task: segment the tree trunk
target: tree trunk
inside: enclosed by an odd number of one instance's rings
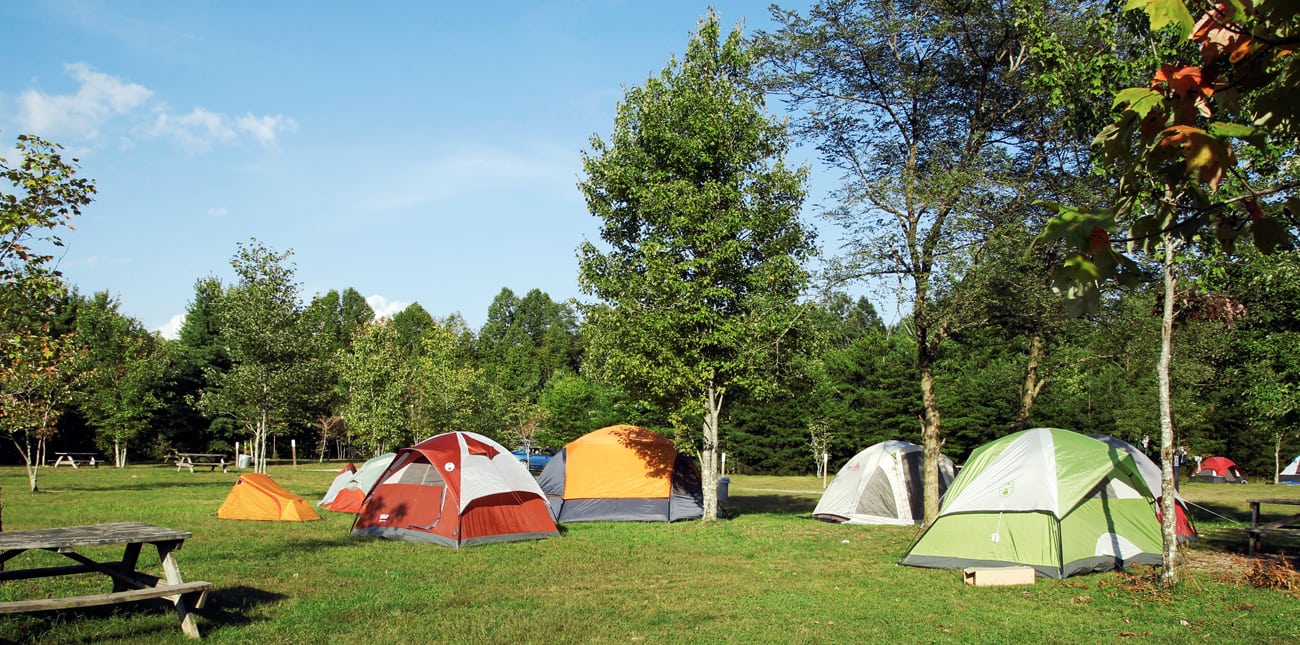
[[[717,496],[718,476],[717,468],[718,426],[724,395],[710,381],[706,391],[706,407],[703,425],[703,439],[700,453],[701,461],[701,476],[703,491],[703,521],[710,521],[718,519],[718,500]]]
[[[923,406],[922,429],[922,441],[924,460],[924,520],[926,528],[936,519],[940,508],[939,471],[939,462],[942,446],[940,413],[935,390],[934,364],[935,358],[935,349],[930,341],[928,329],[918,324],[917,331],[917,363],[919,371]]]
[[[1039,378],[1039,368],[1044,354],[1042,334],[1036,331],[1030,338],[1028,363],[1024,380],[1021,387],[1020,408],[1014,421],[1009,428],[1013,433],[1024,429],[1031,413],[1033,404],[1043,388],[1047,380]]]
[[[1161,579],[1166,586],[1176,583],[1177,536],[1176,531],[1175,491],[1173,465],[1175,446],[1171,396],[1170,369],[1172,358],[1172,343],[1175,290],[1174,261],[1177,242],[1171,234],[1164,234],[1165,251],[1163,273],[1164,296],[1161,327],[1161,346],[1158,369],[1159,405],[1161,433],[1161,523],[1163,546]]]

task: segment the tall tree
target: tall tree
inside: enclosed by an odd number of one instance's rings
[[[1007,0],[829,0],[814,5],[806,18],[793,11],[772,10],[780,31],[758,36],[771,67],[770,86],[797,108],[798,131],[815,141],[824,160],[844,173],[844,183],[835,195],[840,203],[832,213],[849,235],[844,267],[849,277],[896,276],[907,284],[911,313],[905,317],[916,344],[916,364],[923,408],[922,437],[925,453],[925,507],[927,523],[939,512],[938,459],[943,440],[939,398],[936,388],[936,362],[945,339],[960,328],[985,322],[971,316],[971,294],[961,288],[961,279],[982,259],[988,231],[1023,217],[1048,161],[1061,158],[1055,126],[1060,110],[1053,110],[1046,96],[1030,91],[1032,34],[1052,32],[1052,25],[1069,17],[1067,11]]]
[[[510,289],[502,289],[489,308],[487,320],[478,335],[477,344],[480,363],[488,380],[503,389],[513,402],[534,403],[546,383],[560,370],[577,371],[579,357],[576,315],[569,304],[553,302],[546,293],[536,289],[531,290],[522,298],[517,298]]]
[[[1159,380],[1164,544],[1162,578],[1167,585],[1176,582],[1177,540],[1174,520],[1173,469],[1176,440],[1172,400],[1171,367],[1179,266],[1188,243],[1211,233],[1230,251],[1236,239],[1247,234],[1264,253],[1293,244],[1286,226],[1300,209],[1300,175],[1290,162],[1300,142],[1300,59],[1294,53],[1300,34],[1294,2],[1279,0],[1198,6],[1199,19],[1194,19],[1184,0],[1144,0],[1127,3],[1148,13],[1151,27],[1190,45],[1169,53],[1170,58],[1150,75],[1149,85],[1119,90],[1113,104],[1120,116],[1095,137],[1106,173],[1114,180],[1115,189],[1102,206],[1049,204],[1056,215],[1041,236],[1048,240],[1064,239],[1070,251],[1056,274],[1059,283],[1080,309],[1095,309],[1102,283],[1111,279],[1131,282],[1140,269],[1128,252],[1135,248],[1158,259],[1163,287],[1161,348],[1156,373]],[[1228,318],[1236,315],[1232,306],[1219,312]],[[1240,141],[1252,143],[1249,147],[1233,145]]]
[[[800,310],[796,300],[807,279],[803,263],[813,252],[811,233],[798,218],[805,192],[806,170],[790,170],[782,161],[789,144],[784,126],[763,112],[764,96],[752,83],[754,59],[738,28],[722,39],[718,16],[711,12],[702,19],[680,62],[674,59],[660,75],[628,90],[618,109],[609,143],[594,135],[583,159],[585,178],[580,184],[589,210],[603,221],[601,236],[606,248],[587,242],[580,249],[580,280],[583,291],[601,300],[586,311],[600,370],[638,395],[659,401],[678,429],[701,426],[698,448],[704,487],[704,519],[717,518],[717,455],[723,404],[734,389],[772,390],[794,340],[789,333]]]
[[[472,348],[467,327],[459,316],[452,316],[424,331],[420,355],[414,357],[410,385],[412,389],[407,430],[413,433],[412,439],[418,440],[439,434],[475,426],[473,418],[485,397],[481,370],[473,364]],[[478,427],[490,436],[494,434],[488,428]],[[504,415],[492,415],[498,419]]]
[[[276,252],[254,240],[247,245],[241,244],[231,263],[239,279],[227,292],[221,302],[219,317],[223,343],[231,362],[230,369],[223,373],[208,373],[214,387],[202,391],[200,404],[208,412],[231,416],[253,436],[250,443],[255,472],[266,473],[267,441],[273,431],[285,432],[305,425],[320,395],[319,351],[316,336],[306,333],[301,323],[302,308],[292,266],[286,263],[291,254]]]
[[[227,417],[206,415],[198,406],[201,393],[210,386],[208,376],[221,374],[229,369],[230,361],[222,342],[218,311],[226,289],[214,275],[195,280],[193,298],[187,307],[186,315],[177,339],[169,342],[168,387],[162,391],[164,409],[160,412],[158,441],[163,451],[210,451],[221,427],[230,422]]]
[[[80,379],[77,397],[81,411],[96,432],[100,447],[110,446],[116,467],[126,467],[128,445],[148,428],[155,412],[163,404],[159,396],[167,363],[166,347],[160,338],[148,332],[139,321],[118,312],[119,303],[106,292],[96,292],[93,296],[81,300],[77,308],[75,344],[84,354],[85,371]]]
[[[56,297],[67,290],[53,264],[52,250],[62,245],[60,231],[91,202],[96,188],[92,181],[77,176],[76,160],[64,161],[60,146],[29,135],[20,135],[16,142],[17,159],[0,158],[0,253],[0,431],[11,437],[27,465],[31,491],[38,491],[37,474],[44,440],[53,432],[55,420],[69,401],[76,354],[66,336],[54,337],[49,316]]]
[[[425,332],[435,326],[436,322],[431,315],[418,303],[413,303],[393,316],[392,320],[400,343],[407,355],[418,355],[422,350],[422,339]]]
[[[381,320],[365,325],[355,337],[351,347],[340,351],[338,358],[341,389],[345,396],[341,412],[354,439],[372,456],[400,447],[407,439],[409,401],[408,396],[412,372],[410,359],[404,355],[393,320]]]

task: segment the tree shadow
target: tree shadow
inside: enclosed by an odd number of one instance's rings
[[[747,514],[769,514],[810,516],[816,505],[816,499],[808,496],[781,494],[767,494],[763,495],[745,495],[741,496],[731,495],[724,506],[728,517],[734,517]]]

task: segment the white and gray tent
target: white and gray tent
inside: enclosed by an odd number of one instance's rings
[[[1300,456],[1297,456],[1292,462],[1279,473],[1279,483],[1296,484],[1300,484]]]
[[[841,468],[822,496],[813,513],[815,518],[827,521],[856,524],[910,525],[920,524],[924,519],[923,472],[923,450],[921,446],[904,441],[891,440],[875,444],[859,452]],[[948,457],[940,455],[940,495],[954,478],[954,464]]]

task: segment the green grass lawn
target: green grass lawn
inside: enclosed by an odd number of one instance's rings
[[[1073,577],[1062,582],[1040,578],[1033,586],[977,588],[963,584],[961,572],[895,566],[917,533],[912,528],[841,526],[808,519],[823,487],[814,477],[731,476],[728,519],[711,524],[573,523],[554,539],[452,550],[431,545],[349,538],[352,516],[325,512],[323,521],[303,523],[221,521],[214,515],[238,474],[177,472],[166,466],[136,466],[125,469],[42,469],[40,495],[28,494],[22,468],[0,468],[4,530],[135,520],[194,532],[178,556],[186,580],[210,580],[216,587],[198,621],[205,640],[219,642],[298,643],[842,643],[1204,642],[1285,643],[1300,637],[1296,594],[1250,587],[1243,577],[1248,497],[1300,497],[1300,486],[1186,484],[1183,495],[1205,508],[1194,515],[1205,538],[1187,551],[1189,564],[1177,589],[1164,590],[1153,584],[1154,569]],[[159,600],[124,606],[0,618],[0,639],[16,642],[185,642],[173,609]],[[0,584],[0,600],[107,591],[105,577],[84,576]],[[314,503],[323,494],[338,466],[273,467],[270,474],[279,484]],[[65,563],[60,556],[36,552],[23,562]],[[1295,545],[1273,542],[1264,551],[1293,553]],[[157,557],[146,550],[141,565],[156,569]]]

